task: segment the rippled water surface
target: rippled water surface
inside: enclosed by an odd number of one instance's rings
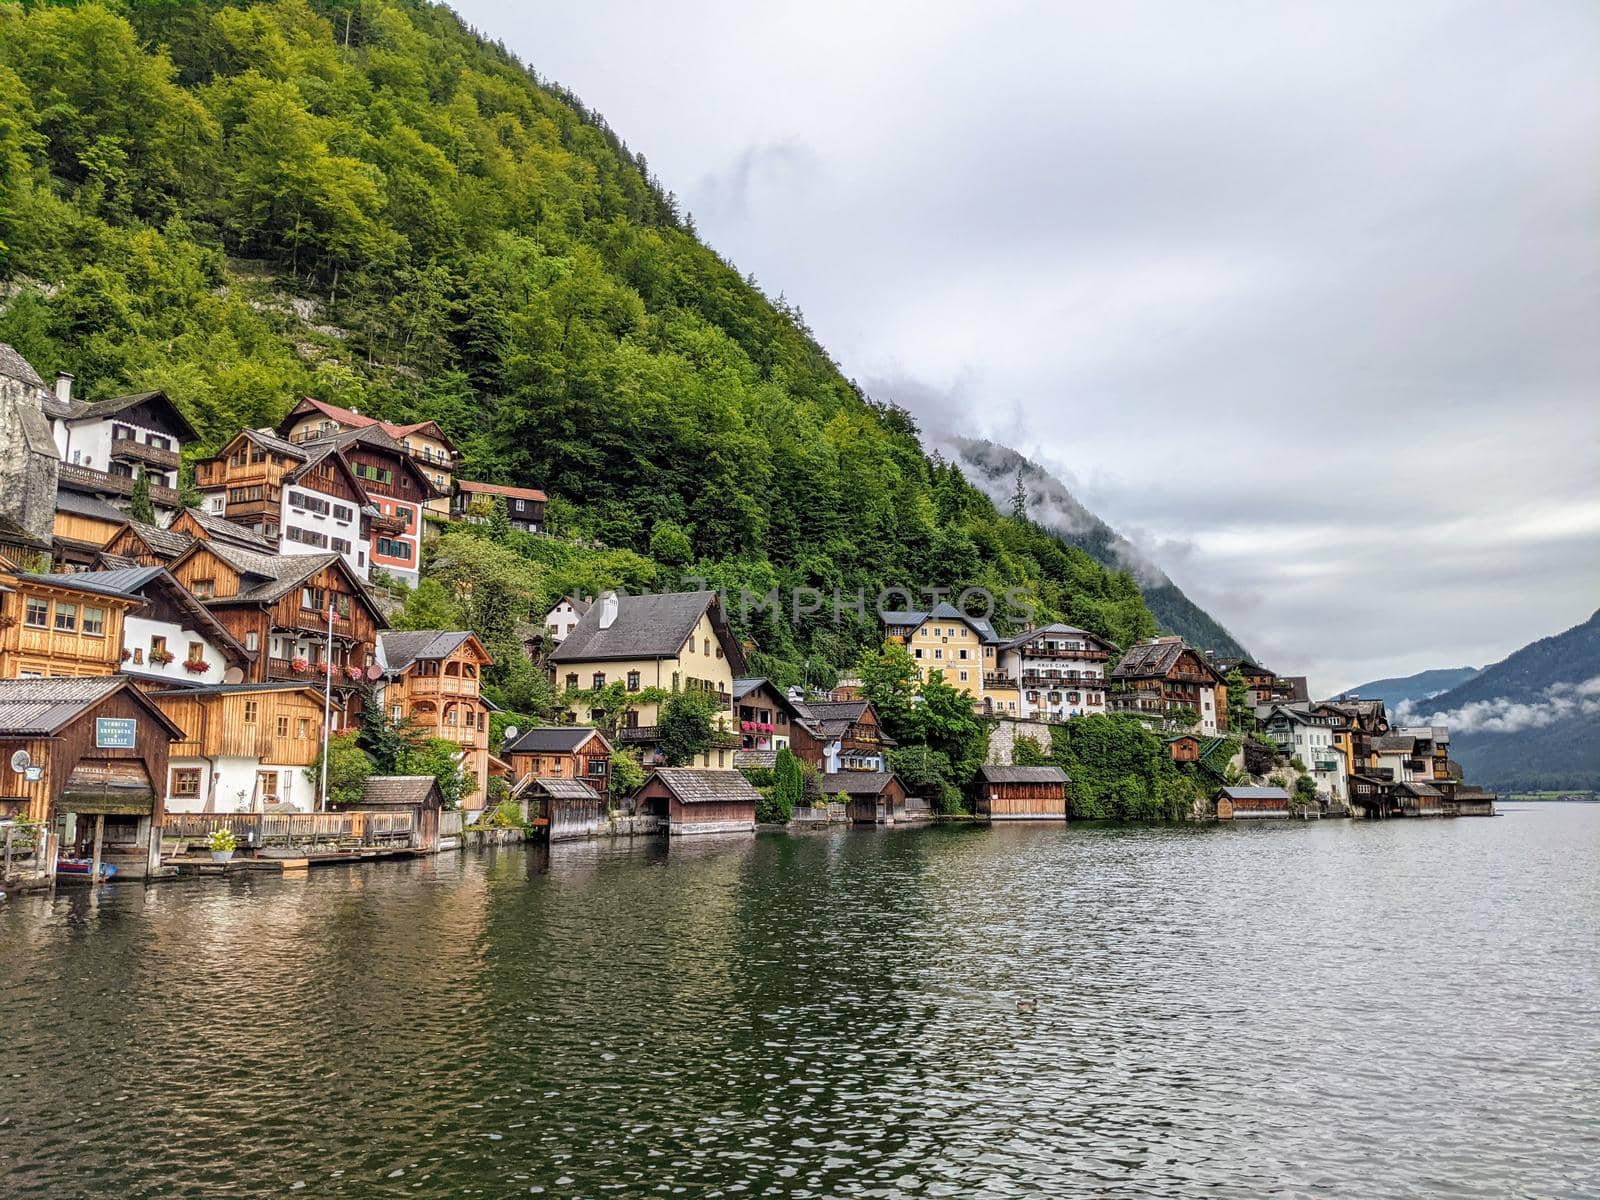
[[[1486,820],[1192,829],[934,829],[526,848],[268,878],[72,890],[0,903],[0,1197],[629,1195],[748,1196],[1575,1196],[1600,1194],[1600,807],[1549,805]]]

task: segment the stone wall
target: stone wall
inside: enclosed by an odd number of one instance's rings
[[[986,765],[1013,765],[1013,750],[1017,737],[1032,738],[1048,755],[1051,747],[1050,726],[1044,722],[1008,719],[1000,719],[995,722],[990,738]]]
[[[0,345],[0,533],[23,536],[48,546],[53,533],[55,501],[61,459],[42,406],[47,393],[31,367],[9,346]]]

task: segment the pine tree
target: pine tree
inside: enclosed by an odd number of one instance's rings
[[[1011,515],[1018,520],[1026,519],[1028,511],[1028,494],[1023,470],[1019,465],[1015,477],[1015,485],[1011,501]]]
[[[129,513],[134,520],[147,524],[155,524],[156,518],[151,495],[151,484],[147,473],[141,469],[134,483],[130,499]]]

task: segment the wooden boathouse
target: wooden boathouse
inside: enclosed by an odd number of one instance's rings
[[[907,818],[907,789],[895,773],[881,771],[843,771],[820,775],[818,785],[825,800],[832,800],[842,793],[846,797],[848,818],[854,824],[894,824]]]
[[[1217,820],[1286,819],[1290,816],[1290,796],[1286,789],[1279,787],[1224,786],[1215,795],[1215,809]]]
[[[975,808],[976,815],[995,821],[1025,820],[1034,821],[1067,821],[1066,790],[1069,780],[1065,771],[1055,766],[986,766],[979,770],[980,791]]]
[[[755,807],[760,796],[742,773],[736,770],[673,768],[657,768],[635,794],[637,811],[664,823],[668,834],[674,836],[708,833],[755,832]]]

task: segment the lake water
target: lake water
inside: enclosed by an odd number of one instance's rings
[[[274,877],[69,890],[0,903],[0,1197],[309,1196],[1577,1196],[1600,1193],[1600,806],[1517,807],[1499,819],[1217,828],[951,828],[521,848]]]

